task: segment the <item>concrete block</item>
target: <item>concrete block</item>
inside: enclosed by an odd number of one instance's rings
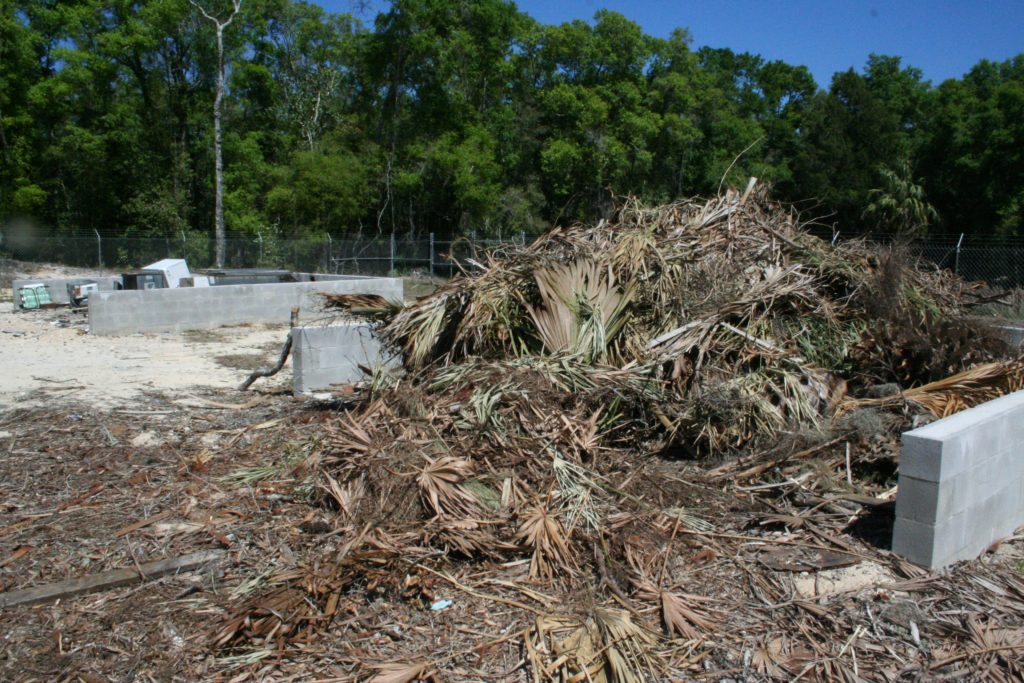
[[[904,434],[900,463],[899,484],[892,549],[912,561],[937,569],[956,561],[974,559],[996,540],[1008,536],[1024,522],[1024,392],[1016,392]]]
[[[933,566],[935,546],[935,528],[933,524],[928,524],[897,516],[894,524],[892,544],[892,551],[915,563],[929,567]]]
[[[1024,327],[1012,326],[1006,326],[999,328],[1007,342],[1014,348],[1020,348],[1024,349]]]
[[[292,307],[300,308],[300,318],[319,317],[322,306],[321,293],[377,294],[393,300],[403,300],[403,281],[399,278],[328,277],[311,274],[306,282],[266,284],[222,285],[203,288],[185,288],[138,291],[100,292],[90,298],[89,311],[90,333],[111,335],[213,328],[230,324],[288,322]]]
[[[1016,392],[937,421],[918,429],[903,434],[900,461],[900,471],[908,476],[929,481],[940,481],[955,476],[973,463],[977,453],[991,454],[1012,448],[1024,434],[1024,424],[1020,427],[1005,419],[1007,415],[1024,409],[1024,392]]]
[[[390,355],[380,344],[371,326],[360,321],[319,326],[309,326],[292,328],[293,348],[293,385],[295,393],[306,393],[319,390],[329,389],[332,385],[352,383],[365,380],[367,376],[360,367],[372,368],[380,363],[390,368],[400,365],[399,358]]]
[[[907,476],[899,479],[899,493],[896,503],[896,513],[897,517],[928,524],[934,525],[938,514],[940,498],[940,483],[927,481]]]
[[[962,443],[957,440],[934,438],[912,432],[907,432],[902,435],[899,469],[902,474],[922,480],[936,482],[953,477],[962,470],[963,464]]]

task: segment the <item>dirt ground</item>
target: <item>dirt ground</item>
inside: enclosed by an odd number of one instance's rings
[[[4,368],[0,383],[0,408],[45,406],[60,398],[106,408],[146,403],[146,394],[172,391],[176,400],[186,400],[212,390],[236,387],[256,367],[272,365],[285,341],[287,325],[235,326],[197,332],[140,334],[125,336],[95,336],[87,334],[86,313],[64,309],[16,312],[0,309],[0,367]],[[290,361],[278,376],[263,381],[263,387],[285,389],[290,381]]]
[[[352,542],[337,513],[314,503],[301,465],[336,434],[341,404],[315,404],[282,394],[211,389],[198,396],[206,406],[180,405],[172,392],[151,395],[148,405],[103,409],[62,398],[50,406],[0,410],[0,593],[204,551],[221,550],[223,559],[202,569],[41,604],[0,608],[0,680],[25,682],[202,681],[367,681],[376,666],[428,657],[449,662],[440,680],[530,682],[522,642],[543,611],[569,609],[550,595],[554,587],[527,579],[529,559],[485,566],[483,573],[428,556],[399,559],[372,549],[353,558],[368,579],[341,593],[329,619],[315,616],[297,629],[249,647],[217,647],[217,638],[241,615],[252,624],[302,614],[323,587],[353,568],[333,562]],[[1019,644],[1024,548],[1019,540],[949,573],[937,575],[916,570],[846,534],[840,536],[866,559],[851,567],[804,573],[764,570],[785,548],[812,548],[834,532],[778,529],[778,516],[746,494],[692,483],[700,475],[686,464],[649,461],[637,468],[656,468],[670,499],[715,510],[716,531],[683,538],[686,548],[666,569],[686,590],[708,595],[717,620],[759,618],[744,628],[725,627],[701,640],[677,639],[673,656],[692,663],[688,674],[664,679],[725,682],[783,680],[786,674],[768,675],[769,656],[809,668],[818,658],[830,668],[810,671],[804,680],[839,680],[844,670],[888,650],[908,663],[888,680],[1007,680],[1019,666],[1005,660]],[[964,619],[980,628],[968,662],[947,646],[951,638],[973,637],[953,627]],[[923,671],[912,662],[919,657],[945,664],[940,671]],[[830,514],[826,524],[842,526],[846,514]],[[601,599],[590,593],[575,596],[580,605]],[[839,648],[855,640],[857,654]],[[376,683],[411,679],[380,677]]]
[[[196,680],[205,677],[212,661],[201,632],[221,619],[216,603],[226,582],[236,587],[272,565],[276,553],[267,553],[267,539],[249,525],[272,526],[280,517],[281,494],[255,492],[261,476],[295,457],[294,431],[284,426],[292,413],[313,405],[290,396],[290,361],[278,376],[259,380],[249,393],[235,389],[253,368],[270,365],[277,357],[288,330],[283,326],[235,326],[206,331],[103,337],[89,336],[84,312],[62,309],[14,312],[7,301],[0,302],[0,541],[0,593],[215,548],[230,551],[232,568],[193,572],[47,604],[0,610],[3,634],[0,649],[0,681]],[[119,528],[156,515],[162,520],[134,533],[120,533]],[[59,269],[47,275],[81,275]]]
[[[557,679],[556,664],[547,671],[535,664],[542,631],[616,604],[629,579],[606,570],[572,594],[560,593],[554,581],[531,580],[529,555],[469,561],[438,551],[419,538],[393,538],[366,519],[350,519],[339,505],[326,505],[319,465],[347,449],[360,449],[354,438],[376,428],[375,414],[359,416],[344,396],[331,403],[298,399],[288,393],[289,369],[243,393],[234,389],[251,368],[274,360],[285,337],[283,327],[231,327],[206,332],[101,338],[87,336],[82,316],[68,311],[12,312],[0,301],[0,594],[127,569],[203,551],[220,551],[222,558],[202,568],[38,604],[0,607],[0,681],[367,681],[397,683],[421,680],[523,682]],[[677,512],[664,530],[636,511],[619,519],[610,542],[665,549],[656,571],[693,609],[683,633],[669,633],[657,663],[663,679],[725,682],[783,680],[1016,680],[1024,666],[1024,537],[1013,537],[979,558],[942,572],[926,572],[888,553],[895,461],[885,454],[891,445],[872,442],[855,447],[853,476],[871,483],[872,498],[850,496],[841,483],[852,474],[840,444],[814,460],[774,468],[770,479],[751,477],[717,476],[711,465],[667,458],[602,455],[602,474],[615,496]],[[364,472],[375,463],[410,483],[415,470],[395,460],[393,441],[368,447]],[[660,631],[664,618],[654,604],[631,597],[646,635]],[[707,524],[680,528],[683,510],[697,510]],[[598,571],[587,556],[578,558],[586,577]]]

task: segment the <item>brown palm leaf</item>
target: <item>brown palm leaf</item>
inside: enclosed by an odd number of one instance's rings
[[[840,404],[839,415],[858,408],[874,406],[897,406],[909,401],[926,409],[935,417],[941,418],[1012,392],[1024,389],[1024,360],[1020,359],[1014,361],[986,363],[937,381],[890,396],[866,399],[848,399]]]
[[[467,556],[491,556],[498,557],[502,552],[515,550],[516,546],[500,541],[489,528],[489,524],[481,520],[461,519],[447,519],[436,523],[432,522],[424,526],[423,533],[425,541],[434,547],[441,546],[447,552],[454,552]]]
[[[591,260],[580,260],[568,265],[555,265],[534,271],[543,308],[526,307],[529,314],[546,349],[552,353],[578,354],[593,360],[601,360],[627,320],[627,308],[636,290],[631,284],[620,291],[611,267]]]
[[[427,459],[427,465],[422,468],[417,477],[421,497],[425,505],[438,517],[449,515],[471,515],[479,509],[477,496],[459,484],[472,474],[472,463],[468,460],[445,456],[435,460]]]
[[[371,666],[378,672],[369,681],[369,683],[408,683],[414,680],[419,680],[430,677],[428,670],[429,663],[419,662],[394,662]]]
[[[370,294],[356,294],[322,293],[326,308],[341,310],[352,315],[376,320],[389,321],[404,308],[404,303],[396,301],[391,301],[380,295]]]
[[[570,574],[574,573],[575,567],[563,526],[554,514],[542,506],[536,506],[527,511],[523,522],[518,529],[515,540],[533,549],[529,574],[531,578],[553,578],[556,567]]]
[[[369,431],[362,425],[370,419],[375,410],[365,410],[358,420],[350,413],[342,414],[338,421],[341,427],[340,432],[334,432],[330,438],[331,445],[340,453],[353,455],[370,453],[374,446],[374,440]]]
[[[708,633],[717,629],[718,623],[717,612],[697,605],[711,601],[707,598],[690,594],[679,594],[663,588],[656,587],[654,583],[648,580],[633,581],[637,588],[639,597],[656,602],[660,605],[663,627],[670,638],[674,633],[686,639],[695,640],[703,639]]]
[[[356,516],[356,507],[365,494],[365,485],[362,479],[351,480],[342,485],[328,473],[324,472],[325,483],[320,483],[319,488],[329,495],[338,506],[340,512],[350,520]]]
[[[594,613],[602,638],[611,681],[619,683],[641,683],[645,681],[658,679],[650,652],[656,643],[654,635],[642,626],[632,621],[630,613],[624,610],[608,608],[596,608]]]

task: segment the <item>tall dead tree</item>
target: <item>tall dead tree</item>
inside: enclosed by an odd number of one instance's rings
[[[215,169],[215,264],[218,268],[223,267],[225,258],[225,234],[223,196],[223,170],[221,120],[221,108],[225,87],[225,66],[223,36],[225,30],[239,13],[242,0],[231,0],[233,9],[230,15],[224,20],[210,13],[196,0],[189,0],[192,5],[196,7],[201,14],[214,25],[216,32],[218,59],[218,69],[214,105],[214,145]]]

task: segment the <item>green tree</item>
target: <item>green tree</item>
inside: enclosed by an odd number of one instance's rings
[[[913,179],[909,164],[905,159],[894,168],[879,168],[879,175],[882,181],[881,187],[871,189],[868,194],[869,202],[863,212],[864,217],[872,221],[877,228],[905,237],[918,237],[926,231],[929,224],[939,218],[935,208],[927,201],[924,190],[920,182]]]
[[[982,60],[962,80],[947,80],[937,89],[934,116],[921,156],[925,186],[948,230],[972,234],[992,233],[1018,236],[1024,233],[1024,90],[1024,54],[1000,64]]]

